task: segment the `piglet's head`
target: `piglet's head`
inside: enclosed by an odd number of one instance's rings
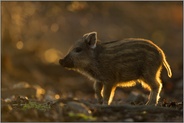
[[[94,62],[95,54],[95,50],[97,46],[97,33],[95,32],[92,32],[85,34],[82,38],[77,41],[75,45],[70,49],[68,53],[64,58],[59,60],[60,65],[66,68],[71,69],[75,69],[73,70],[78,69],[83,69],[89,65],[93,62]]]

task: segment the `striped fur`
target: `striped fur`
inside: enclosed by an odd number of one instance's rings
[[[78,42],[64,59],[60,60],[60,64],[65,67],[79,72],[88,77],[95,82],[94,86],[96,97],[100,103],[106,104],[110,104],[113,98],[115,90],[117,86],[126,87],[130,87],[136,85],[137,82],[141,83],[143,87],[150,91],[149,99],[147,104],[152,105],[157,105],[162,87],[162,84],[160,79],[160,75],[163,64],[167,70],[169,78],[173,75],[169,65],[166,60],[164,52],[155,44],[149,40],[137,38],[131,38],[127,39],[108,42],[103,43],[97,40],[97,32],[90,32],[92,33],[85,34],[83,38],[78,41]]]

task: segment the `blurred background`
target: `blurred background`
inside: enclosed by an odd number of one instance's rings
[[[163,86],[162,97],[170,100],[179,101],[183,100],[183,37],[183,19],[182,12],[183,6],[182,2],[75,2],[9,2],[5,2],[1,2],[2,12],[2,27],[1,31],[2,39],[1,43],[2,47],[1,57],[2,59],[2,82],[1,86],[2,90],[2,98],[10,98],[13,96],[22,95],[41,100],[50,100],[68,97],[91,100],[94,100],[93,82],[90,81],[85,77],[75,72],[66,70],[59,65],[58,60],[64,56],[65,56],[72,44],[86,33],[93,31],[98,32],[98,38],[102,41],[108,41],[127,38],[141,38],[150,39],[163,49],[166,55],[168,63],[170,64],[173,74],[171,80],[167,75],[165,68],[163,70],[162,76]],[[132,90],[136,90],[138,87],[133,88],[125,88],[117,90],[115,98],[122,99],[128,95]],[[139,88],[138,91],[143,92]]]

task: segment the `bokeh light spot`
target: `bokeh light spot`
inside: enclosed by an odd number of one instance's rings
[[[59,94],[56,94],[55,97],[55,99],[59,99],[60,98]]]
[[[51,31],[53,32],[57,32],[59,28],[59,25],[55,23],[51,25]]]
[[[45,90],[38,85],[34,85],[34,87],[36,90],[36,97],[40,99],[41,98],[44,93],[45,95]]]
[[[22,41],[18,41],[16,44],[17,49],[19,49],[19,50],[23,48],[24,45]]]
[[[74,12],[75,11],[79,11],[84,9],[87,8],[87,3],[86,2],[82,2],[74,1],[73,3],[72,1],[72,5],[71,3],[67,8],[68,10]]]
[[[45,58],[46,61],[50,63],[54,63],[54,62],[58,61],[59,57],[58,55],[58,51],[55,49],[51,48],[51,49],[46,50],[44,54]]]

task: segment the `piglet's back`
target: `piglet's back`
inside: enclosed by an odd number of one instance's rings
[[[148,40],[142,39],[132,38],[131,38],[123,40],[103,43],[101,45],[102,49],[103,49],[99,55],[98,61],[100,62],[100,66],[99,70],[103,73],[103,76],[109,76],[109,78],[116,78],[115,82],[116,81],[128,81],[132,79],[137,79],[141,76],[147,72],[146,69],[156,69],[162,64],[163,60],[162,52],[161,49],[152,42]]]
[[[147,60],[150,61],[156,59],[161,61],[159,62],[162,62],[161,51],[162,53],[161,49],[152,42],[148,40],[135,38],[131,38],[127,39],[118,41],[115,41],[103,43],[100,45],[102,46],[104,50],[101,53],[101,58],[104,59],[111,60],[116,63],[119,61],[120,62],[135,62],[137,61],[142,62],[146,62],[143,60]]]

